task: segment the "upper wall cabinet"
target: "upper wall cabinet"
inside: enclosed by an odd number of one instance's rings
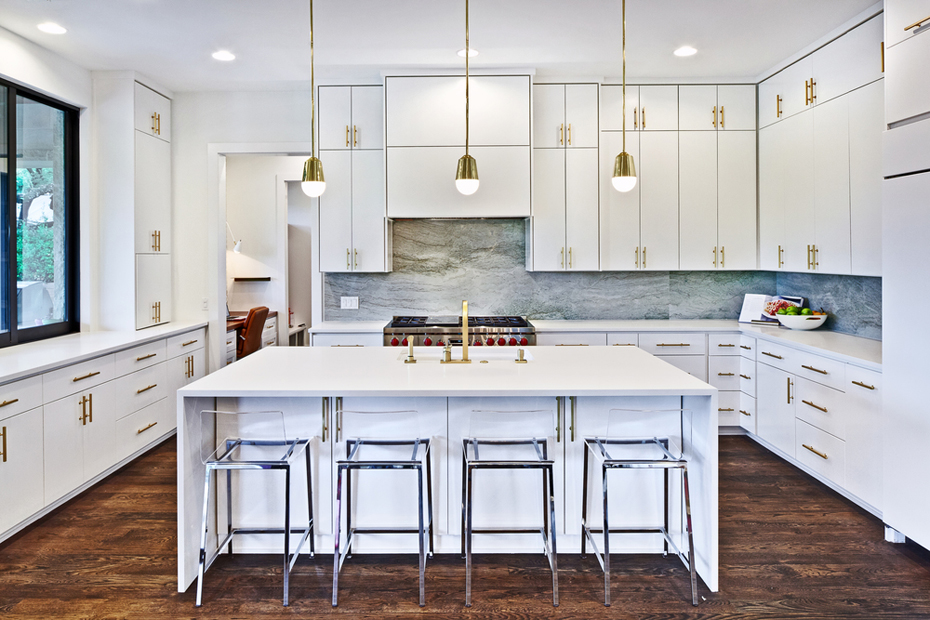
[[[320,150],[350,150],[354,149],[379,150],[383,148],[383,88],[379,86],[321,86],[319,90],[320,140]]]
[[[930,0],[886,0],[885,7],[886,48],[887,64],[885,123],[891,125],[930,113],[930,81],[926,80],[927,60],[930,56]]]
[[[533,88],[533,148],[598,148],[598,84],[536,84]]]
[[[930,0],[885,0],[884,7],[886,50],[903,42],[930,31]]]
[[[702,85],[681,85],[679,89],[679,129],[683,131],[700,130],[741,130],[754,131],[756,127],[755,117],[756,109],[755,87],[751,85],[732,85],[724,86]]]
[[[134,86],[135,105],[134,110],[134,125],[136,130],[145,134],[159,138],[167,142],[171,141],[171,118],[170,99],[135,81]]]
[[[626,88],[626,129],[638,131],[674,131],[678,129],[678,86],[661,85],[657,86],[628,86]],[[606,85],[601,87],[601,130],[606,131],[618,131],[623,129],[623,90],[621,85]]]

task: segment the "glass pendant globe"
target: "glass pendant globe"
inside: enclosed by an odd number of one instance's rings
[[[478,190],[480,181],[477,179],[457,179],[455,182],[457,191],[464,195],[472,195]]]
[[[318,197],[322,195],[326,188],[326,183],[318,181],[310,181],[306,182],[301,182],[301,190],[309,197]]]
[[[622,192],[628,192],[635,188],[637,181],[637,177],[622,176],[617,177],[612,177],[612,184],[615,190]]]

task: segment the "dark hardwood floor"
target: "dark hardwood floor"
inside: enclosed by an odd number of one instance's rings
[[[281,607],[281,570],[277,556],[220,558],[208,574],[204,608],[194,608],[194,586],[185,595],[176,593],[176,521],[175,440],[165,443],[0,546],[0,618],[137,618],[303,618],[335,615],[352,618],[416,617],[641,619],[790,618],[930,618],[930,554],[916,546],[884,543],[881,522],[744,437],[720,438],[720,593],[712,594],[701,586],[701,606],[692,608],[686,574],[678,561],[657,556],[616,556],[611,609],[602,605],[602,576],[593,556],[560,555],[561,607],[551,607],[550,577],[543,556],[485,556],[477,558],[473,608],[464,608],[464,565],[457,555],[438,556],[427,567],[427,606],[421,610],[416,603],[416,564],[413,556],[355,556],[347,563],[340,580],[340,607],[330,608],[332,555],[300,560],[292,576],[290,608]]]

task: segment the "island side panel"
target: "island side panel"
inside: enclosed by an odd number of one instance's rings
[[[686,436],[685,453],[689,460],[689,479],[697,572],[711,591],[718,592],[719,551],[718,490],[718,400],[716,392],[711,396],[686,396],[682,398],[683,408],[690,411],[692,430],[689,443]]]
[[[201,441],[202,435],[200,417],[200,411],[215,409],[216,398],[207,397],[185,397],[180,390],[178,396],[177,444],[178,526],[178,592],[185,592],[197,578],[200,541],[200,529],[203,506],[203,496],[205,468],[201,460]],[[215,436],[211,433],[206,437],[202,437],[204,441],[215,442]],[[211,523],[211,531],[216,532],[215,523]],[[215,508],[209,511],[210,515],[215,517]],[[216,542],[214,535],[212,543]]]

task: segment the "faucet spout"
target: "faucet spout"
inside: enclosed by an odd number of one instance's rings
[[[468,301],[463,299],[462,318],[463,337],[462,340],[462,362],[469,362],[468,352],[469,338],[468,309]]]

